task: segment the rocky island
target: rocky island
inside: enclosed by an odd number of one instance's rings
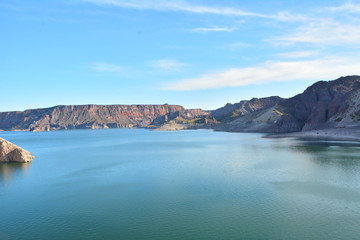
[[[33,160],[34,156],[29,152],[4,139],[0,137],[0,162],[30,162]]]

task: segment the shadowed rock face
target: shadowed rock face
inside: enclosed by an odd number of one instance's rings
[[[17,146],[2,138],[0,138],[0,162],[29,162],[33,160],[34,156],[29,152]]]
[[[360,127],[360,76],[346,76],[333,81],[320,81],[307,88],[303,93],[288,99],[282,100],[276,104],[265,105],[254,111],[246,113],[227,123],[220,124],[216,128],[217,130],[255,132],[291,132],[304,131],[327,128],[342,127]]]
[[[114,128],[137,127],[148,127],[154,120],[159,118],[168,114],[188,114],[189,117],[193,117],[199,114],[209,114],[201,110],[185,110],[182,106],[165,104],[163,105],[84,105],[62,106],[57,106],[49,108],[28,110],[15,112],[4,112],[0,113],[0,129],[7,130],[18,130],[45,131],[63,129],[77,129]],[[159,119],[158,124],[164,123]]]
[[[335,127],[336,125],[331,118],[346,111],[349,107],[350,101],[354,94],[357,95],[360,88],[360,76],[349,76],[347,77],[342,77],[333,81],[321,81],[314,84],[308,88],[301,94],[298,95],[283,102],[280,106],[284,108],[284,112],[291,116],[301,130],[304,131],[324,128],[325,127]],[[354,119],[355,123],[358,120]]]

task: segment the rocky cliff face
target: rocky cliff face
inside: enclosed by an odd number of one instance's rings
[[[330,125],[336,126],[331,119],[332,117],[349,109],[349,100],[360,88],[360,76],[350,76],[346,77],[343,77],[333,81],[321,81],[314,84],[308,88],[301,94],[289,99],[282,104],[281,105],[286,113],[292,117],[303,131],[323,128]]]
[[[174,121],[184,120],[185,121],[190,120],[190,121],[208,116],[209,112],[201,110],[202,109],[183,109],[185,110],[174,112],[170,112],[164,115],[162,115],[156,118],[149,126],[153,126],[157,127],[164,124]]]
[[[209,114],[199,109],[187,110],[181,106],[164,104],[165,105],[84,105],[62,106],[57,106],[49,108],[28,110],[19,112],[4,112],[0,113],[0,129],[7,130],[18,130],[45,131],[63,129],[77,129],[114,128],[137,127],[147,127],[153,124],[163,124],[167,115],[185,115],[189,117],[194,117],[201,114]]]
[[[273,97],[259,98],[254,98],[248,101],[241,101],[238,103],[232,104],[228,103],[223,107],[216,110],[212,111],[210,115],[216,119],[216,120],[224,122],[229,122],[239,117],[244,116],[250,113],[268,108],[276,105],[282,102],[284,99],[277,96],[271,96]]]
[[[228,123],[216,126],[218,130],[233,131],[270,132],[288,132],[305,131],[317,129],[340,127],[360,127],[360,76],[342,77],[333,81],[321,81],[314,84],[308,88],[302,93],[291,98],[283,100],[272,106],[263,108],[240,116]]]
[[[2,138],[0,138],[0,162],[29,162],[33,160],[34,156],[29,152],[17,146]]]

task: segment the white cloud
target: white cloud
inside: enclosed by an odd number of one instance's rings
[[[176,60],[170,59],[159,59],[157,60],[153,60],[149,62],[149,65],[154,68],[161,69],[159,70],[172,71],[178,72],[182,71],[185,66],[188,64],[180,62]]]
[[[317,55],[320,53],[317,51],[294,51],[292,52],[286,52],[277,54],[276,56],[283,58],[303,58],[312,56]]]
[[[254,12],[244,11],[238,8],[232,7],[199,5],[195,4],[185,1],[180,1],[172,0],[174,1],[164,0],[101,0],[83,0],[83,1],[99,5],[106,6],[112,6],[124,8],[129,8],[143,10],[169,11],[180,12],[184,12],[198,14],[210,14],[228,16],[242,16],[257,17],[273,19],[281,21],[302,21],[308,17],[298,14],[293,14],[289,12],[279,12],[275,14],[263,14]]]
[[[344,23],[330,19],[319,19],[316,21],[312,21],[302,25],[300,27],[296,28],[294,32],[288,35],[283,36],[276,38],[274,42],[280,44],[289,45],[297,43],[309,43],[327,45],[336,45],[353,44],[360,45],[360,31],[359,22],[348,23]]]
[[[341,12],[360,13],[360,4],[354,4],[350,2],[337,7],[330,7],[325,9],[326,11]]]
[[[182,91],[226,87],[235,87],[253,84],[260,84],[275,81],[287,81],[309,79],[333,79],[343,75],[359,74],[360,68],[360,59],[349,58],[345,56],[327,57],[322,54],[328,50],[327,56],[343,50],[355,49],[360,47],[360,16],[347,14],[360,12],[360,5],[349,3],[337,7],[320,9],[309,12],[304,15],[284,11],[266,14],[244,11],[240,9],[223,6],[213,6],[196,4],[190,1],[138,0],[82,0],[104,6],[110,6],[143,10],[166,11],[200,14],[209,14],[226,16],[233,20],[239,20],[235,17],[244,16],[262,18],[267,21],[262,26],[269,27],[280,26],[275,21],[287,22],[281,25],[280,32],[276,31],[270,33],[274,37],[266,36],[275,44],[281,45],[284,52],[272,55],[288,59],[283,61],[270,61],[253,67],[241,68],[234,68],[211,74],[206,74],[195,78],[185,79],[170,83],[162,88],[166,90],[178,90]],[[186,64],[170,59],[159,59],[147,63],[153,67],[161,70],[178,72],[182,70]],[[237,30],[229,27],[220,27],[216,23],[210,27],[204,27],[189,29],[193,32],[231,32]],[[231,44],[227,47],[233,50],[244,47],[254,43],[240,42]],[[296,44],[313,49],[320,46],[322,51],[294,51],[294,46],[299,49]],[[300,58],[315,57],[319,59],[305,60]],[[226,26],[237,26],[233,23]]]
[[[344,75],[357,75],[360,71],[360,63],[359,59],[355,59],[344,57],[329,57],[315,60],[286,62],[266,62],[263,64],[255,67],[241,68],[233,68],[217,73],[204,75],[197,78],[185,79],[170,83],[163,87],[163,90],[170,90],[183,91],[207,89],[213,88],[236,87],[257,84],[262,84],[272,82],[317,79],[334,79]]]
[[[264,17],[280,21],[289,22],[305,22],[310,20],[313,19],[312,17],[300,14],[297,14],[286,11],[281,11],[283,12],[278,12],[274,14],[270,15],[262,15],[262,17]]]
[[[148,9],[162,11],[178,11],[185,12],[202,14],[204,13],[222,15],[248,16],[261,16],[263,15],[250,12],[243,11],[239,9],[232,8],[226,7],[209,7],[201,5],[196,5],[189,3],[185,1],[168,1],[164,0],[160,1],[149,0],[145,1],[141,0],[83,0],[89,2],[100,5],[107,5],[126,8],[143,9]]]
[[[106,63],[100,62],[96,62],[92,64],[92,67],[95,71],[100,72],[120,73],[123,73],[124,69],[122,66]]]
[[[191,29],[188,31],[193,32],[203,33],[210,32],[232,32],[236,30],[235,28],[221,27],[210,27],[208,28],[204,27],[202,28],[197,28]]]
[[[317,14],[309,13],[307,15],[294,13],[287,11],[282,11],[271,14],[263,14],[255,12],[245,11],[235,7],[217,6],[210,6],[191,3],[187,1],[151,0],[82,0],[84,1],[104,6],[112,6],[124,8],[147,10],[184,12],[198,14],[210,14],[228,16],[240,16],[257,17],[284,22],[299,23],[298,27],[290,26],[295,29],[292,33],[271,39],[277,44],[286,45],[291,45],[297,43],[318,43],[331,45],[350,44],[360,44],[360,18],[355,16],[348,18],[346,22],[336,14],[337,12],[356,13],[360,13],[360,4],[347,3],[341,6],[318,9]],[[224,31],[230,32],[236,30],[232,28],[216,27],[212,28],[197,28],[190,30],[196,32]]]

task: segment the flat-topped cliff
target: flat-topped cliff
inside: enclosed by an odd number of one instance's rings
[[[19,130],[42,131],[65,129],[119,128],[142,127],[148,127],[152,125],[160,125],[173,116],[183,115],[192,118],[202,115],[207,115],[208,113],[199,109],[186,109],[181,106],[164,104],[165,105],[81,105],[59,106],[49,108],[35,109],[22,111],[4,112],[0,112],[0,129],[5,130]]]
[[[33,160],[34,156],[29,152],[4,139],[0,137],[0,162],[30,162]]]

